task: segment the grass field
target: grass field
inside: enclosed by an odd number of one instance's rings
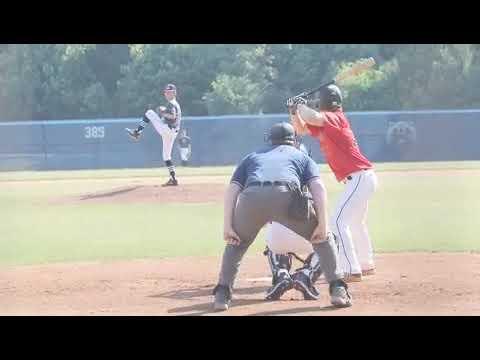
[[[50,200],[128,185],[135,179],[153,183],[165,181],[165,169],[127,169],[123,170],[39,172],[0,172],[0,265],[14,265],[59,262],[170,257],[177,256],[219,255],[223,249],[222,232],[223,207],[221,203],[190,204],[182,203],[156,204],[152,203],[124,204],[80,204],[76,203],[50,204]],[[480,162],[423,163],[377,164],[380,186],[370,205],[369,224],[376,252],[421,251],[480,251],[477,225],[480,218]],[[210,168],[178,168],[179,179],[215,176],[227,183],[233,167],[214,167]],[[335,182],[329,170],[321,166],[329,196],[331,210],[343,185]],[[250,251],[259,251],[265,246],[261,235]]]

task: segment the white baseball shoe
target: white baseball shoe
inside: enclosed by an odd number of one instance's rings
[[[133,129],[125,128],[125,130],[129,136],[132,140],[137,141],[140,137],[141,133],[136,129]]]

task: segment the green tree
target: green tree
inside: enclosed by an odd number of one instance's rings
[[[224,74],[220,74],[212,84],[213,90],[205,95],[204,99],[207,105],[209,114],[249,114],[258,112],[261,103],[258,95],[261,91],[259,84],[251,81],[247,76],[242,77]]]
[[[207,103],[208,113],[213,114],[226,113],[230,114],[237,113],[255,113],[262,112],[267,94],[271,91],[272,83],[276,78],[277,74],[276,70],[273,66],[273,56],[269,54],[267,45],[243,45],[239,50],[231,62],[225,62],[221,63],[219,68],[220,72],[211,84],[212,90],[206,93],[203,99]]]
[[[373,110],[456,108],[479,107],[480,103],[477,86],[480,80],[480,45],[474,44],[151,44],[144,45],[109,44],[0,44],[0,120],[47,119],[94,117],[138,116],[150,105],[160,105],[164,100],[162,91],[165,84],[172,82],[178,86],[178,96],[185,115],[215,115],[239,113],[268,113],[285,112],[284,101],[290,96],[329,80],[346,64],[359,58],[372,56],[377,59],[377,67],[344,85],[345,107],[348,111]]]

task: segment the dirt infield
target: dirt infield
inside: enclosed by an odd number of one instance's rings
[[[125,262],[61,264],[7,268],[0,269],[0,315],[205,315],[216,314],[211,311],[211,290],[215,284],[220,258],[175,258],[160,260],[144,260]],[[254,254],[247,256],[242,266],[237,284],[233,305],[226,315],[480,315],[480,255],[468,253],[402,253],[402,254],[377,254],[377,274],[366,278],[360,283],[355,283],[350,286],[354,299],[354,307],[347,309],[332,309],[329,305],[326,284],[322,283],[318,285],[323,297],[317,301],[305,301],[292,289],[279,302],[267,302],[262,299],[269,284],[267,264],[263,256]]]
[[[210,183],[212,184],[186,184],[176,187],[163,187],[160,185],[150,185],[152,184],[124,186],[105,191],[89,193],[67,199],[63,199],[64,202],[83,203],[137,203],[141,202],[156,203],[203,203],[222,202],[226,186],[222,184]]]
[[[150,260],[39,265],[11,267],[0,267],[0,315],[157,315],[172,316],[195,315],[219,315],[211,310],[211,293],[217,278],[221,253],[216,257],[174,258]],[[317,285],[322,295],[318,301],[305,301],[293,290],[284,295],[280,302],[264,302],[264,292],[270,286],[269,270],[265,257],[251,250],[243,263],[236,286],[235,297],[232,308],[221,315],[307,315],[311,316],[338,315],[480,315],[480,253],[396,253],[376,255],[377,274],[366,278],[360,283],[352,283],[350,287],[354,300],[354,307],[347,309],[334,309],[329,306],[327,285],[321,282]],[[217,176],[183,177],[181,186],[163,188],[155,177],[105,180],[98,179],[90,180],[89,192],[70,192],[68,197],[49,199],[49,204],[66,204],[179,203],[222,203],[227,177]],[[404,172],[388,172],[381,176],[412,176]],[[74,185],[83,180],[64,180],[62,184]],[[28,181],[14,183],[18,186],[28,186]],[[431,172],[415,172],[415,176],[427,175]]]

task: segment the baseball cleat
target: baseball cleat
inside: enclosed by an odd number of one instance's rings
[[[305,300],[318,300],[320,295],[319,293],[313,284],[309,276],[302,271],[297,271],[292,277],[294,284],[294,288],[302,293]]]
[[[354,273],[350,274],[345,274],[345,279],[344,277],[345,282],[349,283],[356,282],[361,282],[362,280],[362,273]]]
[[[330,284],[329,289],[330,294],[331,298],[331,304],[336,307],[343,308],[352,306],[352,298],[348,291],[348,287],[346,283],[342,280],[336,280]]]
[[[376,273],[376,269],[375,268],[371,268],[371,269],[362,270],[362,276],[366,276],[373,275]]]
[[[139,139],[140,135],[140,134],[137,129],[133,129],[125,128],[125,130],[131,139],[135,140],[135,141]]]
[[[225,311],[229,309],[229,302],[215,301],[214,304],[214,310],[217,311]]]
[[[289,274],[285,271],[280,273],[276,282],[272,287],[267,290],[265,299],[271,301],[279,300],[284,293],[293,288],[293,282]]]
[[[161,186],[167,187],[165,186],[178,186],[178,181],[175,179],[170,178],[166,183]]]
[[[218,285],[214,288],[213,293],[215,297],[213,306],[215,311],[224,311],[228,310],[232,298],[230,289],[226,286],[222,285]]]

